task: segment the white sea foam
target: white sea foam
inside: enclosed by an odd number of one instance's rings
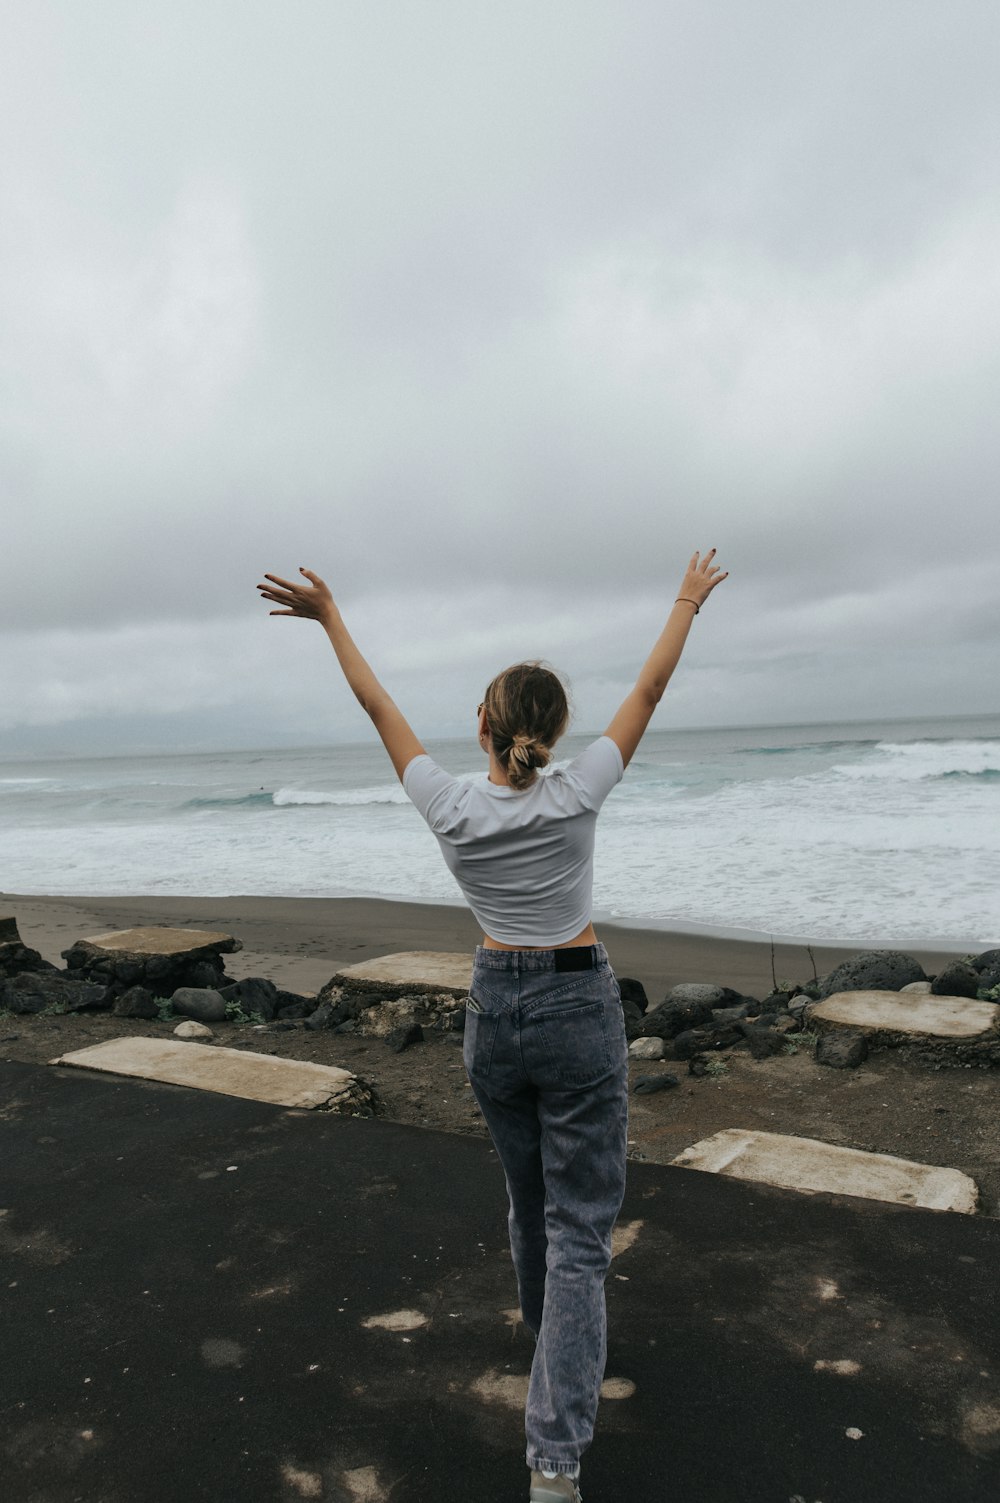
[[[395,784],[350,790],[342,792],[305,790],[292,788],[281,788],[273,794],[272,801],[275,807],[304,806],[330,806],[353,807],[382,804],[406,804],[408,800],[401,784]]]
[[[1000,741],[985,740],[923,741],[908,743],[879,742],[871,755],[855,762],[834,765],[831,771],[845,777],[860,779],[878,779],[907,782],[933,778],[1000,772]]]

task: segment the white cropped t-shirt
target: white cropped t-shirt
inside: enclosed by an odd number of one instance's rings
[[[564,944],[579,935],[591,920],[594,840],[597,815],[607,795],[623,776],[623,760],[616,742],[601,736],[566,766],[538,777],[530,788],[521,792],[491,783],[486,775],[471,782],[450,776],[425,753],[415,757],[405,768],[402,786],[437,838],[445,859],[486,935],[507,945],[543,948]]]

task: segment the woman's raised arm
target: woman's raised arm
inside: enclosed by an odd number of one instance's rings
[[[326,632],[348,683],[362,707],[371,719],[401,780],[406,767],[412,759],[425,751],[422,744],[353,641],[325,582],[311,571],[301,567],[300,572],[308,583],[294,582],[269,574],[264,576],[266,582],[257,586],[262,598],[281,608],[269,612],[273,616],[290,616],[319,621]]]
[[[713,589],[729,575],[713,563],[716,551],[713,547],[702,559],[697,552],[693,555],[664,628],[639,674],[634,687],[622,704],[605,732],[619,747],[625,766],[630,762],[682,653],[694,617]]]

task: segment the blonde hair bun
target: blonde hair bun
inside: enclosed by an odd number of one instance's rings
[[[523,734],[516,734],[513,739],[508,757],[507,770],[508,780],[511,786],[517,789],[529,786],[534,780],[535,771],[548,765],[551,755],[549,749],[536,738]]]
[[[521,663],[505,670],[492,681],[485,692],[484,705],[495,754],[507,773],[509,785],[517,792],[526,789],[534,783],[538,769],[548,765],[553,745],[565,730],[570,715],[564,687],[558,677],[549,667],[539,663]]]

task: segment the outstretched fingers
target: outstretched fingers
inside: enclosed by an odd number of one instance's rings
[[[332,598],[325,582],[312,571],[300,566],[299,573],[303,577],[295,582],[270,573],[265,574],[262,582],[257,585],[261,598],[281,608],[271,611],[270,615],[283,615],[322,621],[332,607]]]
[[[728,571],[723,571],[716,562],[717,550],[713,547],[703,554],[699,551],[695,552],[682,582],[678,598],[690,600],[694,604],[698,605],[704,602],[715,587],[728,577]]]
[[[296,596],[296,585],[277,576],[265,575],[265,580],[272,582],[256,585],[262,599],[284,608],[270,611],[269,615],[282,615],[293,616],[298,614],[299,601]]]
[[[712,563],[717,552],[717,548],[711,548],[697,567],[697,571],[702,577],[703,582],[712,588],[728,576],[728,571],[722,571],[721,567]]]

